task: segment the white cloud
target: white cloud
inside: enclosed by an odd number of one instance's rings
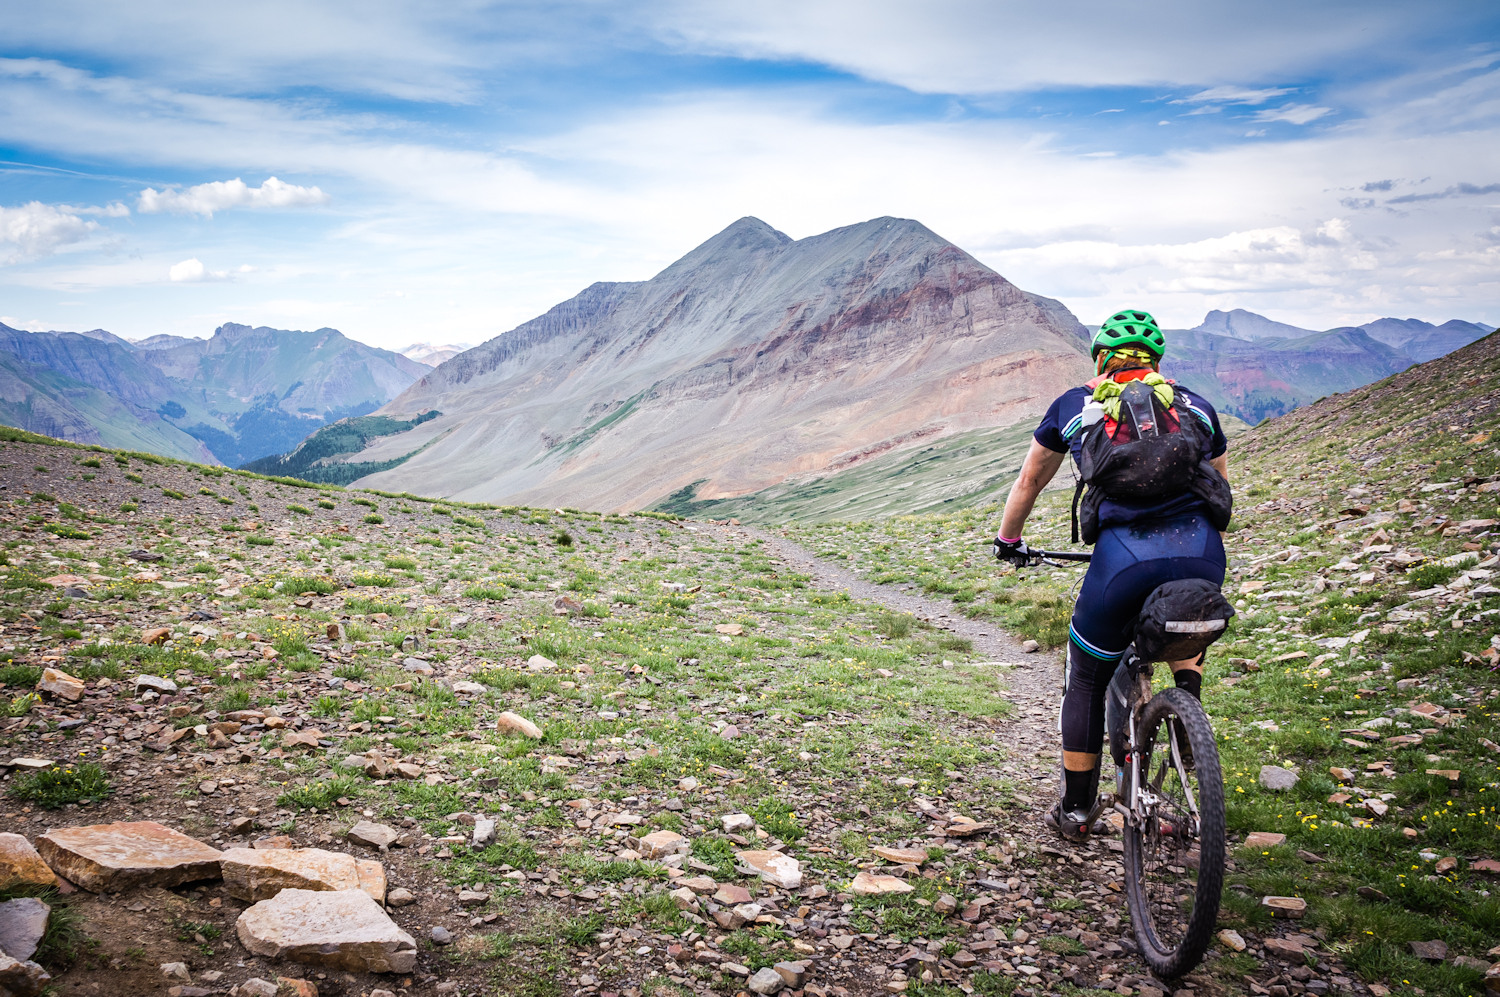
[[[1217,86],[1170,102],[1175,104],[1192,103],[1204,103],[1258,105],[1272,99],[1295,92],[1294,88],[1250,88],[1238,86]]]
[[[191,258],[172,265],[168,271],[171,282],[188,283],[223,281],[231,279],[231,275],[226,271],[209,271],[202,262],[196,258]]]
[[[1483,23],[1483,13],[1465,0],[1431,0],[1425,5],[1344,0],[1266,0],[1251,5],[1236,0],[1156,0],[1148,4],[1124,4],[1109,0],[943,0],[922,5],[903,0],[763,0],[749,5],[712,0],[659,0],[641,13],[664,37],[691,51],[771,59],[808,59],[923,92],[980,93],[1060,86],[1239,85],[1248,80],[1289,79],[1373,51],[1386,58],[1418,58],[1404,43],[1433,22]]]
[[[1331,108],[1312,105],[1292,103],[1273,109],[1264,109],[1255,113],[1254,120],[1258,122],[1270,122],[1283,121],[1298,125],[1304,125],[1333,112]]]
[[[284,208],[317,206],[328,203],[330,197],[316,186],[307,187],[286,183],[273,176],[264,181],[260,187],[250,187],[238,178],[201,184],[183,190],[169,189],[158,191],[152,188],[144,189],[139,196],[138,209],[141,213],[195,214],[210,218],[216,212],[238,207],[259,208]]]
[[[49,205],[34,201],[14,208],[0,207],[0,262],[11,263],[49,255],[67,246],[83,242],[99,228],[98,223],[78,217],[78,211],[63,205]],[[12,251],[4,256],[6,247]]]

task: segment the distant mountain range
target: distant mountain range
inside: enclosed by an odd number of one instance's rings
[[[395,352],[430,367],[434,367],[472,348],[472,344],[464,343],[438,345],[423,342],[414,343]]]
[[[400,355],[356,342],[329,328],[306,332],[225,324],[209,340],[160,335],[134,343],[99,329],[83,333],[25,332],[0,324],[0,422],[59,438],[108,445],[233,466],[293,448],[311,432],[334,420],[366,414],[394,397],[430,368]]]
[[[26,333],[0,325],[0,421],[45,434],[326,481],[466,499],[584,507],[751,511],[761,501],[776,501],[827,517],[851,500],[890,511],[964,501],[1012,475],[1027,442],[1013,428],[1036,419],[1057,393],[1090,377],[1089,331],[1058,301],[1023,291],[914,220],[881,218],[795,241],[757,219],[744,217],[646,282],[595,284],[545,314],[481,345],[416,343],[397,353],[364,346],[331,329],[303,332],[225,324],[208,340],[161,336],[133,343],[106,332]],[[1169,330],[1164,372],[1208,397],[1222,412],[1254,424],[1330,394],[1371,383],[1490,334],[1484,324],[1385,318],[1362,326],[1314,332],[1240,309],[1210,312],[1193,330]],[[881,487],[898,497],[860,496]]]
[[[1191,330],[1167,330],[1168,353],[1162,370],[1202,394],[1218,408],[1254,424],[1330,394],[1351,390],[1445,354],[1490,334],[1492,327],[1456,320],[1437,325],[1414,319],[1385,318],[1357,327],[1342,327],[1319,332],[1277,322],[1250,311],[1210,311],[1202,324]]]

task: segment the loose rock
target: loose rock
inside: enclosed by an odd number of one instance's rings
[[[737,863],[746,871],[758,875],[764,880],[785,889],[795,889],[801,887],[802,875],[798,860],[778,852],[758,850],[749,850],[735,852]]]
[[[533,739],[539,739],[543,736],[541,729],[532,721],[513,712],[507,711],[500,714],[496,722],[496,728],[500,731],[520,734]]]
[[[231,848],[222,853],[221,868],[226,890],[232,897],[252,903],[272,898],[283,889],[291,888],[318,891],[356,890],[368,885],[370,895],[379,902],[384,900],[384,871],[380,863],[372,860],[360,860],[346,854],[313,848],[273,849]]]
[[[20,961],[30,960],[35,953],[48,925],[51,909],[49,905],[37,898],[22,897],[0,903],[0,952]]]
[[[1274,791],[1287,791],[1296,786],[1299,780],[1297,773],[1283,767],[1274,765],[1262,765],[1259,774],[1259,782],[1262,787]]]
[[[151,820],[56,829],[37,838],[37,849],[50,867],[67,880],[93,892],[116,892],[148,886],[172,887],[195,880],[220,878],[220,851]]]
[[[345,835],[350,842],[385,851],[400,840],[400,833],[387,825],[360,820]]]
[[[52,886],[56,884],[56,876],[28,840],[22,835],[7,832],[0,834],[0,890],[27,885]]]
[[[414,938],[399,928],[368,894],[360,890],[326,892],[287,888],[271,899],[259,902],[242,913],[235,926],[240,942],[253,953],[270,958],[283,958],[355,972],[409,973],[415,965],[416,949]]]

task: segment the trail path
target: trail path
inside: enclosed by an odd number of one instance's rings
[[[873,583],[846,569],[830,564],[800,545],[773,532],[754,528],[727,526],[718,529],[761,539],[770,551],[812,578],[817,588],[848,591],[852,597],[879,603],[971,640],[976,651],[986,660],[1005,666],[1015,714],[996,723],[1004,729],[1004,742],[1015,747],[1011,759],[1023,781],[1032,785],[1032,802],[1026,811],[1013,814],[1016,829],[1038,834],[1045,829],[1040,818],[1051,802],[1057,775],[1058,734],[1055,720],[1062,688],[1062,670],[1055,652],[1024,652],[1018,639],[991,624],[966,618],[950,603],[926,598],[901,587]]]

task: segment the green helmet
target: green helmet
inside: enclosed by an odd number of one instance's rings
[[[1140,310],[1126,309],[1116,313],[1103,324],[1093,338],[1090,356],[1097,358],[1102,351],[1118,349],[1130,345],[1141,345],[1159,359],[1165,354],[1165,339],[1155,320],[1149,313]]]

